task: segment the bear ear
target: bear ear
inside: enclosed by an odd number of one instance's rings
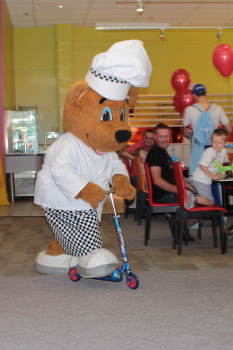
[[[127,99],[130,107],[133,107],[136,102],[138,97],[138,93],[136,88],[132,86],[131,86],[128,93]]]
[[[81,96],[83,92],[84,92],[89,88],[89,84],[83,79],[80,80],[72,85],[68,92],[66,101],[70,104],[75,104]]]

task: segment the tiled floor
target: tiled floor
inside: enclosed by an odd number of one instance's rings
[[[28,197],[21,200],[17,200],[9,205],[4,205],[0,206],[0,276],[21,276],[38,275],[34,267],[36,254],[45,249],[53,236],[40,207],[33,204],[32,198]],[[187,270],[233,268],[233,248],[228,248],[228,254],[224,256],[220,254],[220,248],[201,247],[201,246],[195,248],[190,246],[184,250],[182,255],[178,256],[176,251],[169,247],[162,249],[156,249],[152,247],[142,247],[139,249],[131,249],[127,245],[127,251],[129,258],[132,271],[173,270]],[[112,222],[112,214],[104,215],[101,225],[101,230],[104,247],[111,250],[120,259],[119,245],[116,235],[115,228]],[[140,231],[144,236],[144,221],[140,227],[135,223],[132,214],[127,218],[127,225],[132,228],[132,236],[135,229]],[[120,220],[126,220],[122,214]],[[229,220],[233,221],[230,217]]]
[[[16,197],[15,202],[11,203],[8,205],[0,205],[0,217],[7,216],[15,216],[19,217],[24,216],[44,216],[43,212],[40,206],[34,204],[33,201],[33,197],[20,197],[20,201],[18,197],[17,199]]]

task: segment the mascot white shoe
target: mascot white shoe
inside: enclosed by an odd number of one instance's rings
[[[137,97],[136,87],[148,87],[152,68],[142,42],[138,40],[128,40],[114,44],[107,52],[101,53],[94,57],[91,67],[85,78],[74,84],[68,92],[64,108],[64,122],[67,132],[62,135],[48,148],[43,166],[37,175],[34,202],[41,206],[55,236],[46,252],[41,252],[36,258],[36,269],[40,272],[54,274],[60,274],[67,273],[70,267],[77,265],[78,272],[85,277],[96,277],[110,274],[118,264],[117,258],[110,252],[102,247],[102,242],[99,227],[103,205],[106,198],[106,191],[114,190],[116,195],[131,201],[135,196],[135,188],[130,184],[128,173],[125,166],[115,153],[127,145],[132,135],[128,122],[129,109],[133,107]]]
[[[78,257],[74,257],[66,254],[62,254],[55,256],[53,256],[46,254],[46,251],[42,251],[37,255],[35,269],[39,272],[47,274],[66,274],[69,272],[69,268],[77,265],[78,263]]]
[[[119,262],[116,256],[106,249],[102,248],[99,249],[94,251],[93,251],[87,255],[79,257],[79,260],[77,265],[76,268],[80,275],[87,278],[96,277],[101,277],[109,275],[118,266]]]
[[[81,276],[88,278],[95,277],[100,277],[109,275],[118,266],[119,262],[115,255],[106,249],[100,248],[84,256],[79,257],[75,257],[65,254],[53,256],[46,254],[46,250],[39,253],[36,259],[36,271],[47,274],[68,274],[70,267],[76,267]]]

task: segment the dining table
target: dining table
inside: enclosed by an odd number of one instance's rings
[[[183,170],[184,177],[188,178],[189,176],[189,167],[185,166],[182,166],[182,172]]]
[[[232,206],[229,205],[227,199],[227,187],[232,187],[232,194],[233,192],[233,178],[232,176],[230,177],[226,177],[222,179],[214,180],[212,180],[212,183],[220,184],[221,186],[222,203],[222,207],[225,208],[228,212],[232,211],[230,210]]]

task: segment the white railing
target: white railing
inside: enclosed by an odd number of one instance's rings
[[[133,109],[130,113],[129,123],[131,127],[155,127],[158,123],[163,122],[167,124],[172,127],[182,127],[182,116],[175,109],[173,105],[173,99],[174,95],[139,95],[138,101]],[[212,95],[208,94],[208,98],[209,100],[218,104],[223,108],[232,125],[233,123],[233,94],[220,95],[214,94]]]

